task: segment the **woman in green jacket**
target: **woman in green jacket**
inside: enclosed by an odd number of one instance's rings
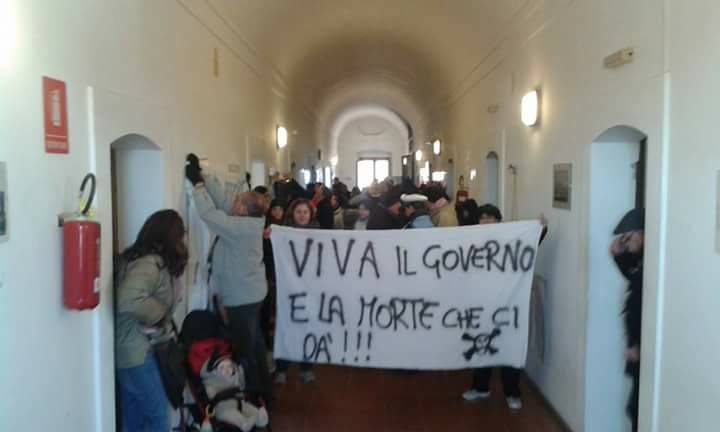
[[[170,430],[167,409],[168,403],[155,357],[152,351],[153,343],[167,340],[171,327],[171,317],[179,296],[175,291],[174,280],[182,274],[187,263],[188,253],[184,240],[184,226],[179,214],[173,210],[163,210],[155,213],[148,218],[139,233],[136,241],[120,255],[115,291],[116,296],[115,329],[116,368],[121,397],[122,418],[124,429],[129,432],[150,430],[155,431],[166,431]]]

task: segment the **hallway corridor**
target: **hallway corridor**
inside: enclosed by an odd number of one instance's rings
[[[492,395],[489,400],[469,403],[462,400],[461,395],[470,381],[469,371],[445,372],[422,372],[415,374],[402,374],[381,370],[332,367],[317,367],[317,382],[310,384],[301,384],[295,370],[291,370],[287,384],[275,386],[276,398],[273,416],[273,432],[368,432],[465,432],[562,432],[566,430],[538,394],[524,379],[522,383],[524,408],[516,413],[510,411],[505,404],[498,376],[493,376]]]
[[[720,353],[720,151],[720,33],[720,0],[0,0],[0,347],[0,383],[9,395],[0,399],[0,432],[147,432],[170,432],[164,420],[181,416],[162,397],[179,398],[177,389],[161,392],[160,361],[172,330],[194,311],[225,308],[238,357],[247,359],[247,390],[271,393],[259,329],[281,343],[271,346],[278,357],[316,362],[317,382],[301,384],[294,364],[285,385],[275,385],[273,432],[443,431],[717,432],[720,385],[711,385]],[[495,372],[491,399],[467,404],[462,396],[471,383],[469,367],[493,364],[522,366],[523,410],[510,412]],[[203,352],[195,376],[206,363],[235,381],[228,359]],[[425,371],[407,375],[368,367],[400,367]]]

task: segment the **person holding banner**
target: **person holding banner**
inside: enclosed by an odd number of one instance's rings
[[[522,408],[522,402],[519,381],[522,370],[517,368],[509,367],[505,366],[500,368],[503,387],[508,407],[512,410],[518,410]],[[488,399],[490,396],[490,380],[493,368],[486,367],[484,368],[473,369],[472,387],[461,395],[465,401],[474,401]],[[502,215],[499,209],[490,203],[479,207],[477,211],[478,218],[478,224],[490,224],[502,222]],[[548,231],[547,224],[547,220],[542,216],[540,218],[543,228],[539,243],[542,243]]]
[[[315,221],[315,209],[310,200],[300,198],[292,202],[287,212],[287,216],[286,225],[294,228],[311,229],[318,229],[319,227]],[[285,384],[287,381],[287,372],[290,365],[290,361],[277,359],[276,364],[276,369],[274,382],[278,384]],[[309,383],[314,382],[316,378],[312,369],[312,364],[304,362],[300,364],[300,378],[303,383]]]
[[[268,294],[264,300],[261,312],[261,322],[268,350],[272,350],[276,295],[276,281],[275,268],[272,245],[268,235],[265,235],[263,241],[263,261],[265,265],[266,275],[266,279],[268,283]],[[265,227],[266,229],[273,225],[283,225],[285,217],[285,209],[286,205],[285,201],[278,199],[272,200],[267,213]]]
[[[263,259],[263,238],[267,203],[262,195],[255,192],[245,192],[227,200],[218,179],[212,177],[207,180],[203,177],[197,156],[189,153],[186,164],[186,177],[193,185],[193,198],[200,217],[219,238],[213,252],[213,270],[210,283],[219,292],[226,315],[236,361],[244,360],[246,364],[247,387],[260,393],[267,403],[271,403],[272,391],[260,315],[263,301],[267,294],[267,284]]]

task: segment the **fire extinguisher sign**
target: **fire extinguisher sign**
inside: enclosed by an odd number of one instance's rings
[[[56,153],[65,154],[69,153],[68,123],[67,108],[66,86],[65,82],[57,80],[47,77],[43,77],[43,94],[44,116],[45,147],[46,153]]]

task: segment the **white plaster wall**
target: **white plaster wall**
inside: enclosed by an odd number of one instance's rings
[[[546,319],[547,353],[544,364],[528,363],[527,371],[549,401],[574,431],[585,431],[585,395],[592,390],[585,387],[585,361],[588,299],[587,294],[587,273],[591,143],[603,131],[613,126],[627,124],[648,133],[648,179],[659,179],[664,141],[662,125],[664,80],[664,16],[662,0],[549,1],[547,13],[536,18],[545,20],[545,26],[527,40],[505,43],[493,58],[479,68],[479,77],[452,107],[446,108],[449,121],[440,130],[455,147],[452,151],[461,174],[477,167],[479,181],[471,185],[471,193],[476,196],[483,190],[484,158],[491,149],[501,156],[501,200],[506,217],[511,219],[512,185],[506,166],[517,165],[516,219],[534,218],[543,213],[550,221],[550,234],[539,251],[537,271],[547,278]],[[650,180],[648,186],[648,253],[646,258],[647,290],[645,297],[647,323],[643,367],[651,374],[655,363],[654,342],[658,286],[660,219],[663,207],[661,182]],[[573,163],[572,211],[552,208],[552,166],[556,163]],[[525,91],[540,86],[542,94],[542,121],[536,129],[527,128],[520,123],[520,100]],[[603,69],[603,57],[625,46],[634,46],[638,55],[634,63],[616,70]],[[500,108],[497,113],[488,112],[488,107],[497,104]]]
[[[685,2],[667,1],[668,63],[672,76],[669,94],[670,106],[668,127],[670,140],[668,174],[668,203],[666,265],[664,269],[666,284],[663,313],[662,366],[660,378],[658,432],[717,430],[717,410],[720,392],[716,370],[720,356],[720,314],[720,255],[715,251],[716,207],[718,202],[717,177],[720,166],[720,147],[717,141],[720,131],[717,103],[720,98],[720,40],[715,30],[720,26],[720,4],[711,0],[694,0]]]
[[[274,150],[275,125],[287,124],[313,136],[312,125],[301,111],[288,117],[289,103],[194,18],[180,2],[150,2],[139,0],[116,2],[78,1],[4,0],[0,6],[12,5],[17,38],[16,47],[9,55],[3,38],[0,67],[0,160],[8,162],[10,241],[0,244],[0,384],[11,393],[0,399],[0,430],[114,431],[114,396],[111,266],[110,142],[130,133],[144,135],[163,149],[164,206],[181,208],[182,163],[188,150],[207,157],[217,172],[226,172],[228,162],[246,166],[245,136],[259,136],[268,148],[262,152],[278,170],[291,159],[286,153]],[[103,228],[101,305],[93,312],[72,312],[62,308],[61,267],[61,233],[56,224],[56,214],[74,209],[81,178],[90,170],[98,176],[97,214]],[[70,144],[70,155],[49,155],[44,153],[41,88],[43,74],[67,82]],[[213,48],[220,50],[220,76],[213,77]]]

